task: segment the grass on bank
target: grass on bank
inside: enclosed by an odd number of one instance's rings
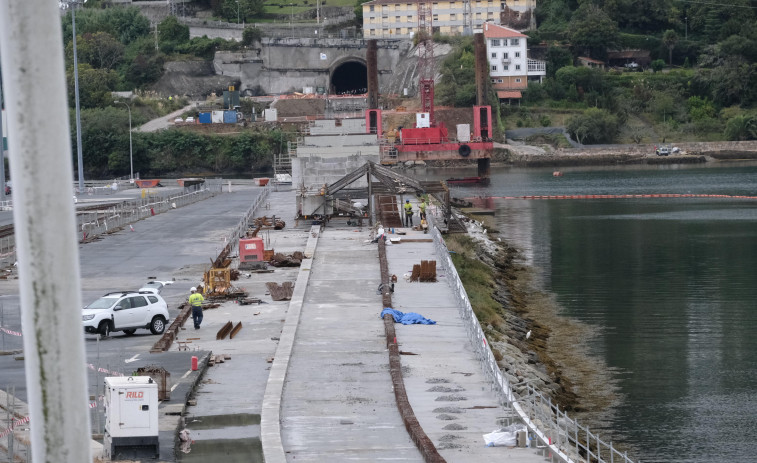
[[[496,286],[493,270],[479,259],[475,253],[476,243],[470,236],[463,234],[452,234],[445,237],[446,244],[450,252],[451,257],[467,293],[475,314],[487,335],[493,334],[488,326],[500,331],[504,329],[504,320],[501,314],[501,305],[494,297]]]

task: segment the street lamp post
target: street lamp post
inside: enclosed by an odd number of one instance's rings
[[[76,123],[77,133],[77,150],[78,172],[78,177],[79,193],[84,192],[83,159],[81,137],[81,128],[80,105],[79,90],[78,67],[76,31],[75,11],[77,6],[86,2],[88,0],[75,1],[77,0],[64,0],[65,5],[71,6],[72,18],[72,26],[73,40],[72,44],[73,50],[73,55],[75,94]]]
[[[685,39],[688,40],[688,19],[686,15],[685,20]]]
[[[127,107],[129,116],[129,142],[130,164],[130,182],[134,182],[133,161],[132,138],[132,123],[130,107],[126,102],[118,101],[114,101],[114,103],[118,103],[123,104]]]
[[[236,0],[237,8],[237,24],[241,23],[240,22],[240,9],[239,0]]]

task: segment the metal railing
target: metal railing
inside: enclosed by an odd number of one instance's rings
[[[165,194],[158,194],[148,189],[144,190],[144,197],[137,200],[124,202],[114,206],[106,206],[102,209],[89,212],[81,212],[77,214],[77,230],[82,234],[81,239],[86,239],[130,225],[142,219],[212,197],[222,192],[222,182],[207,182],[187,188],[181,192]]]
[[[626,452],[621,452],[614,447],[612,442],[607,442],[571,418],[546,396],[530,384],[526,384],[526,393],[516,397],[510,383],[499,367],[472,307],[439,229],[433,226],[434,214],[429,214],[431,232],[438,258],[447,276],[447,280],[456,296],[460,313],[482,369],[498,396],[502,405],[520,419],[548,452],[549,461],[572,462],[614,462],[633,463]]]

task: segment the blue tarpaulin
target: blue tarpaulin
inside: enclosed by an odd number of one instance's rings
[[[385,314],[390,314],[393,316],[395,323],[402,323],[403,325],[416,324],[428,324],[426,325],[436,324],[436,322],[432,320],[426,318],[419,314],[415,313],[404,313],[400,311],[390,308],[384,308],[380,315],[380,318],[383,318]]]

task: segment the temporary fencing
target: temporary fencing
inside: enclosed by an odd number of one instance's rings
[[[545,455],[550,462],[565,462],[569,463],[584,461],[634,463],[625,453],[616,449],[611,442],[604,441],[597,435],[571,418],[547,397],[530,384],[526,384],[526,392],[516,397],[510,383],[500,369],[477,318],[440,232],[433,224],[432,218],[430,232],[434,242],[438,259],[456,296],[461,317],[465,324],[468,335],[485,376],[490,380],[492,389],[498,394],[501,405],[510,412],[510,416],[521,420],[544,447]]]
[[[205,184],[201,184],[188,188],[181,192],[162,194],[157,193],[153,190],[144,190],[144,197],[137,200],[124,202],[92,211],[85,211],[77,214],[77,226],[82,240],[125,227],[145,218],[206,199],[221,193],[222,187],[221,181],[213,182],[206,181]]]

